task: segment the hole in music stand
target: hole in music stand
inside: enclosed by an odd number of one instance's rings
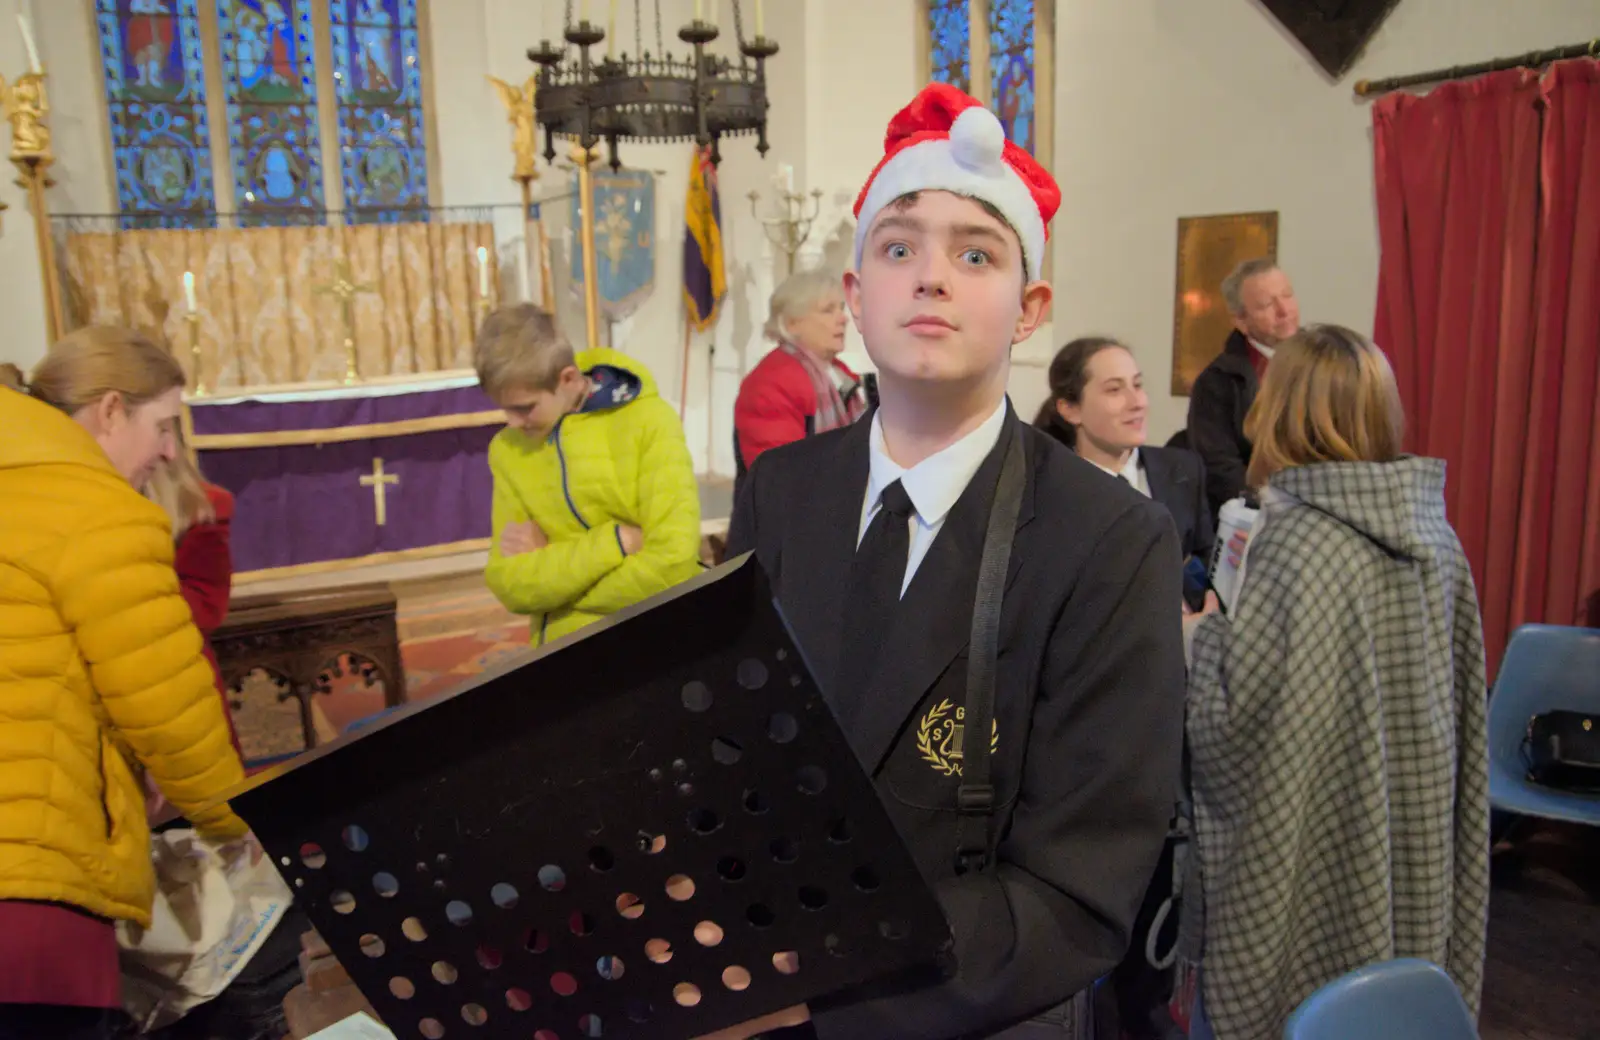
[[[505,882],[501,882],[494,885],[491,889],[491,900],[499,908],[505,910],[513,909],[518,903],[520,895],[515,886]]]
[[[723,984],[730,991],[739,992],[749,988],[751,981],[751,976],[748,970],[738,965],[732,965],[723,970],[721,977]]]
[[[698,680],[693,680],[683,686],[681,695],[684,707],[689,711],[695,713],[702,713],[710,709],[713,703],[713,696],[711,690],[705,683]]]
[[[748,906],[746,913],[747,919],[751,925],[759,929],[769,927],[776,922],[776,916],[772,910],[764,904],[758,903]]]
[[[645,907],[642,901],[636,894],[625,892],[618,896],[615,903],[618,914],[628,920],[635,920],[643,915]]]
[[[388,987],[392,995],[401,1000],[410,1000],[415,994],[415,986],[409,979],[401,976],[395,976],[390,979]]]
[[[537,876],[541,885],[546,891],[555,892],[560,892],[566,887],[566,877],[564,872],[560,867],[553,864],[545,864],[538,872]]]
[[[364,828],[354,824],[344,827],[341,833],[341,838],[347,849],[357,853],[363,852],[369,847],[369,837]]]
[[[682,1007],[693,1007],[700,1003],[701,997],[701,992],[698,987],[691,983],[684,982],[676,985],[673,990],[674,1000]]]
[[[317,843],[307,842],[300,847],[300,858],[303,865],[308,869],[317,870],[322,868],[326,865],[327,857],[323,849]]]
[[[780,745],[789,744],[797,738],[799,731],[799,726],[794,716],[786,712],[779,712],[772,715],[769,723],[768,736],[771,741]]]
[[[744,861],[734,856],[726,856],[719,860],[717,867],[719,876],[724,880],[730,882],[737,882],[743,880],[747,873],[747,868]]]
[[[724,765],[733,765],[738,763],[743,756],[743,747],[736,741],[731,738],[720,736],[712,740],[712,757],[718,763]]]
[[[741,661],[736,668],[735,675],[736,680],[744,689],[753,691],[761,689],[768,681],[769,673],[765,664],[753,658],[748,658]]]

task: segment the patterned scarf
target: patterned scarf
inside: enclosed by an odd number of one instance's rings
[[[817,403],[812,433],[819,433],[850,424],[857,420],[866,410],[865,394],[861,390],[859,382],[851,388],[847,398],[842,395],[830,369],[835,367],[830,363],[824,363],[806,351],[786,342],[780,342],[779,348],[799,361],[808,374],[816,395]]]

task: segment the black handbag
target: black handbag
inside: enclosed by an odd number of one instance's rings
[[[1530,719],[1523,745],[1523,753],[1529,780],[1539,785],[1561,790],[1588,793],[1600,793],[1600,716],[1565,710],[1556,710],[1534,716]]]

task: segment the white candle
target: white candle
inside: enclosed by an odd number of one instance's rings
[[[479,270],[479,290],[480,298],[487,299],[489,294],[488,252],[486,247],[480,246],[477,250],[477,255]]]
[[[522,302],[532,302],[531,297],[530,274],[528,256],[528,242],[525,237],[517,253],[519,282]]]
[[[792,164],[783,164],[782,169],[785,181],[786,192],[790,194],[794,194],[794,173]]]
[[[40,72],[42,68],[34,39],[27,18],[19,11],[17,15],[17,19],[29,58],[30,68],[32,72],[36,73]]]
[[[696,22],[703,20],[704,11],[703,6],[703,0],[695,0],[694,18]]]
[[[755,0],[755,18],[756,36],[758,39],[764,37],[764,7],[763,0]]]
[[[190,313],[194,313],[197,309],[197,304],[195,288],[195,279],[192,271],[185,271],[183,275],[183,284],[187,308]]]

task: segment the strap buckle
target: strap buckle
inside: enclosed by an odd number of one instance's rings
[[[993,784],[963,784],[957,789],[957,808],[963,815],[988,815],[993,811],[995,796]]]

